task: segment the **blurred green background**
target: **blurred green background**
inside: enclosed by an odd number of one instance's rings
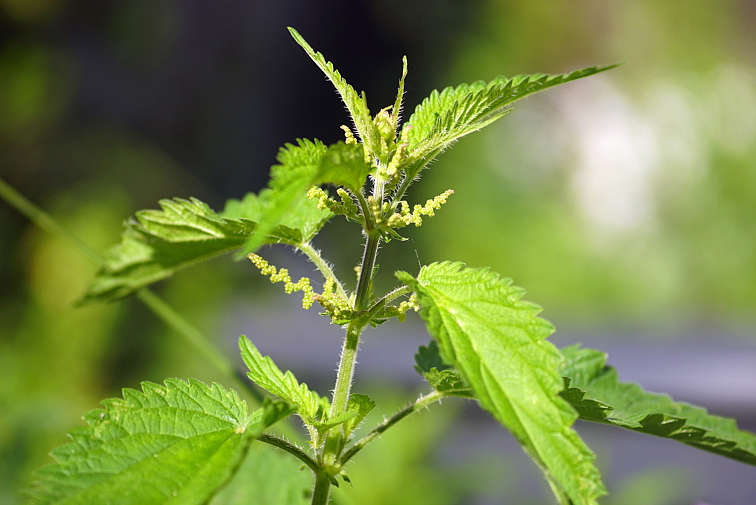
[[[408,112],[434,88],[515,73],[562,73],[581,66],[625,62],[619,69],[527,99],[502,121],[463,140],[435,163],[409,195],[419,202],[452,187],[456,193],[434,219],[411,233],[411,243],[386,245],[380,262],[385,275],[397,268],[417,271],[417,263],[451,259],[493,268],[528,289],[528,298],[540,303],[568,340],[670,340],[663,353],[672,361],[678,349],[704,340],[715,351],[730,345],[756,365],[756,3],[747,0],[657,1],[472,0],[356,1],[0,0],[0,176],[49,212],[83,241],[101,252],[118,240],[122,221],[139,208],[154,208],[160,198],[195,196],[220,209],[226,199],[261,189],[279,146],[300,136],[336,142],[347,117],[331,87],[284,29],[292,25],[359,90],[366,90],[373,111],[392,103],[402,54],[410,59],[405,108]],[[18,504],[17,491],[86,411],[125,388],[171,376],[226,380],[136,300],[105,306],[72,307],[96,268],[67,243],[38,230],[6,203],[0,201],[0,504]],[[440,418],[424,413],[375,444],[353,468],[356,486],[339,495],[339,503],[517,503],[550,503],[542,483],[535,495],[517,490],[532,470],[515,447],[463,455],[435,446],[481,416],[451,401]],[[273,321],[280,300],[279,291],[256,276],[251,266],[224,258],[193,269],[158,287],[158,291],[233,358],[238,333],[248,333],[267,353],[286,342],[301,354],[282,357],[282,364],[327,392],[338,356],[339,333],[324,322],[294,325],[307,334],[327,335],[327,342],[296,334]],[[608,467],[612,504],[670,505],[756,494],[752,479],[735,485],[719,478],[697,496],[702,479],[674,462],[649,461],[621,471]],[[365,344],[366,375],[382,386],[372,393],[387,400],[382,415],[413,397],[423,386],[380,369],[399,348],[406,351],[401,363],[411,377],[411,348],[426,337],[409,336],[386,346]],[[333,222],[317,242],[345,279],[360,256],[360,240],[353,227]],[[756,393],[748,401],[719,407],[754,429]],[[613,462],[610,432],[587,433],[600,457]],[[272,257],[308,272],[298,259],[274,251]],[[753,373],[732,378],[754,391]]]

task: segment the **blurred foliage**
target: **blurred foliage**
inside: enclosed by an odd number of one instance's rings
[[[528,287],[529,297],[547,307],[547,316],[574,325],[647,325],[672,324],[752,327],[756,302],[756,171],[756,75],[754,57],[753,6],[746,2],[585,2],[578,4],[547,0],[528,2],[490,0],[482,7],[475,30],[465,34],[443,82],[455,83],[508,72],[561,71],[587,63],[628,62],[623,68],[532,98],[502,122],[463,141],[433,167],[433,176],[427,178],[427,194],[452,186],[456,193],[442,213],[419,232],[418,245],[423,263],[451,257],[476,265],[489,265]],[[501,231],[494,237],[482,232],[494,228]]]
[[[86,243],[101,251],[117,240],[121,220],[140,208],[155,208],[158,198],[195,196],[216,205],[262,186],[279,145],[301,136],[337,140],[346,117],[327,83],[288,37],[284,26],[294,25],[360,89],[365,89],[375,110],[392,102],[401,54],[409,54],[408,112],[434,87],[529,72],[561,73],[585,65],[628,62],[618,70],[530,99],[503,121],[463,140],[437,163],[411,196],[420,202],[451,187],[456,191],[444,209],[415,232],[413,244],[422,263],[449,258],[489,266],[527,288],[558,326],[699,325],[753,328],[756,311],[756,51],[754,3],[743,0],[572,2],[556,0],[324,1],[308,2],[184,3],[161,0],[0,0],[0,175],[45,208]],[[136,302],[72,308],[95,268],[67,244],[41,233],[0,201],[0,503],[17,504],[16,492],[85,412],[121,388],[174,376],[220,379],[196,354]],[[368,495],[396,504],[391,486],[404,486],[419,503],[491,503],[468,493],[492,465],[479,458],[453,477],[421,456],[445,426],[421,415],[368,449],[349,473],[356,486],[342,485],[343,503],[370,503]],[[220,260],[180,275],[162,288],[169,301],[233,355],[236,335],[225,335],[224,308],[233,305],[241,290],[264,285],[251,270]],[[674,503],[682,498],[665,494],[664,479],[652,471],[616,497],[617,503]],[[333,224],[318,245],[325,248],[330,236],[339,245],[326,251],[344,279],[360,253],[358,241],[342,243],[345,224]],[[418,270],[416,256],[394,242],[383,249],[382,270]],[[519,484],[492,471],[495,486]],[[394,450],[411,441],[407,452]]]

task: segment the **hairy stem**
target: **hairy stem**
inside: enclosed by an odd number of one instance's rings
[[[372,305],[368,310],[368,320],[373,316],[387,304],[399,297],[408,294],[412,292],[411,288],[407,286],[400,286],[385,295],[379,300]]]
[[[360,269],[360,274],[356,291],[356,297],[354,307],[356,311],[364,311],[370,301],[372,280],[373,274],[380,241],[380,234],[375,230],[371,230],[367,232],[367,239]]]
[[[328,279],[329,277],[335,279],[336,288],[339,295],[344,299],[348,299],[348,296],[343,287],[328,263],[323,258],[317,250],[309,243],[299,244],[296,247],[303,252],[318,269],[320,271],[324,278]]]
[[[385,420],[374,429],[352,445],[343,455],[340,459],[339,463],[343,466],[356,454],[377,437],[403,419],[439,400],[445,396],[441,393],[434,391],[426,395],[422,396],[399,411],[388,419]]]
[[[344,340],[330,414],[331,419],[346,412],[348,403],[361,332],[366,323],[361,317],[349,323]],[[371,296],[371,281],[381,235],[374,231],[368,235],[358,282],[354,309],[360,311],[364,310]]]
[[[322,469],[315,473],[315,484],[311,504],[314,505],[328,505],[331,483],[331,477]]]
[[[359,320],[350,322],[346,331],[346,335],[343,343],[341,356],[330,414],[330,418],[334,418],[346,412],[347,410],[358,349],[360,337],[364,324]]]
[[[358,201],[364,220],[364,226],[366,231],[368,232],[373,229],[373,224],[371,212],[370,207],[362,193],[358,192],[354,194]]]
[[[329,417],[333,419],[343,414],[347,411],[361,333],[367,323],[368,318],[358,317],[347,325]],[[359,275],[354,303],[354,309],[359,312],[364,311],[368,305],[372,296],[372,277],[379,246],[381,235],[374,227],[373,218],[368,205],[361,194],[359,199],[362,206],[365,220],[365,226],[364,230],[367,237]],[[326,472],[339,471],[337,462],[345,442],[343,428],[335,428],[327,435],[325,443],[321,450],[319,462],[323,464]],[[327,503],[330,481],[324,481],[320,476],[316,475],[316,488],[313,497],[313,503]],[[326,500],[326,502],[315,502],[316,498]]]
[[[285,440],[269,434],[261,434],[257,440],[271,445],[290,453],[299,459],[311,469],[316,474],[322,470],[321,466],[305,452],[295,445]]]

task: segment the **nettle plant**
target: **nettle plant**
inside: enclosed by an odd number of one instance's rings
[[[324,315],[346,330],[332,398],[323,397],[260,353],[250,340],[241,336],[239,344],[249,379],[271,395],[252,411],[234,390],[193,380],[167,379],[163,385],[143,382],[141,391],[124,389],[122,399],[110,399],[83,417],[89,425],[70,432],[71,442],[51,452],[55,462],[38,470],[28,493],[30,504],[204,504],[210,502],[239,469],[252,443],[267,443],[296,457],[313,473],[312,505],[327,504],[332,486],[348,480],[344,469],[363,448],[408,415],[452,395],[475,401],[512,434],[544,474],[559,504],[593,505],[606,491],[592,453],[572,427],[578,418],[675,440],[756,466],[756,435],[738,429],[734,420],[708,415],[705,410],[621,382],[600,351],[574,346],[559,350],[547,340],[555,328],[539,316],[540,306],[521,300],[525,291],[486,268],[472,268],[456,261],[423,265],[418,273],[394,272],[399,286],[386,294],[374,294],[373,283],[380,243],[403,239],[401,229],[433,216],[452,194],[451,190],[412,206],[404,199],[410,186],[430,163],[456,140],[505,116],[515,101],[536,92],[607,70],[612,67],[592,67],[560,75],[525,75],[452,87],[430,94],[404,124],[399,123],[407,65],[405,58],[395,103],[371,117],[364,94],[358,94],[327,61],[291,29],[294,38],[333,83],[351,115],[354,128],[343,126],[345,141],[328,146],[318,141],[300,140],[281,149],[267,189],[230,202],[219,214],[197,199],[161,200],[162,210],[142,210],[127,225],[121,242],[108,252],[83,301],[109,301],[135,294],[174,326],[183,324],[146,286],[205,259],[231,251],[248,258],[270,281],[282,283],[287,293],[302,291],[304,309],[318,303]],[[357,353],[363,331],[393,318],[403,321],[408,311],[418,311],[433,340],[416,353],[417,370],[427,381],[431,390],[359,437],[354,434],[375,404],[368,396],[351,392]],[[365,243],[354,290],[349,291],[310,242],[325,223],[337,215],[360,225]],[[305,254],[323,277],[315,283],[304,277],[294,282],[286,269],[274,267],[255,253],[265,244],[283,244]],[[308,444],[299,445],[269,431],[270,426],[295,413],[306,429]],[[233,378],[234,368],[210,349],[218,365]]]

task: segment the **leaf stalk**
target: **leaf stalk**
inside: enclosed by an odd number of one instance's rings
[[[269,434],[263,434],[258,437],[258,441],[263,442],[283,450],[293,455],[302,461],[306,465],[316,474],[322,470],[322,467],[304,451],[295,445],[285,440]]]
[[[372,441],[401,420],[443,398],[445,395],[434,390],[430,393],[422,396],[413,402],[409,404],[392,416],[384,421],[358,441],[353,444],[341,457],[339,463],[343,466],[355,455]]]

